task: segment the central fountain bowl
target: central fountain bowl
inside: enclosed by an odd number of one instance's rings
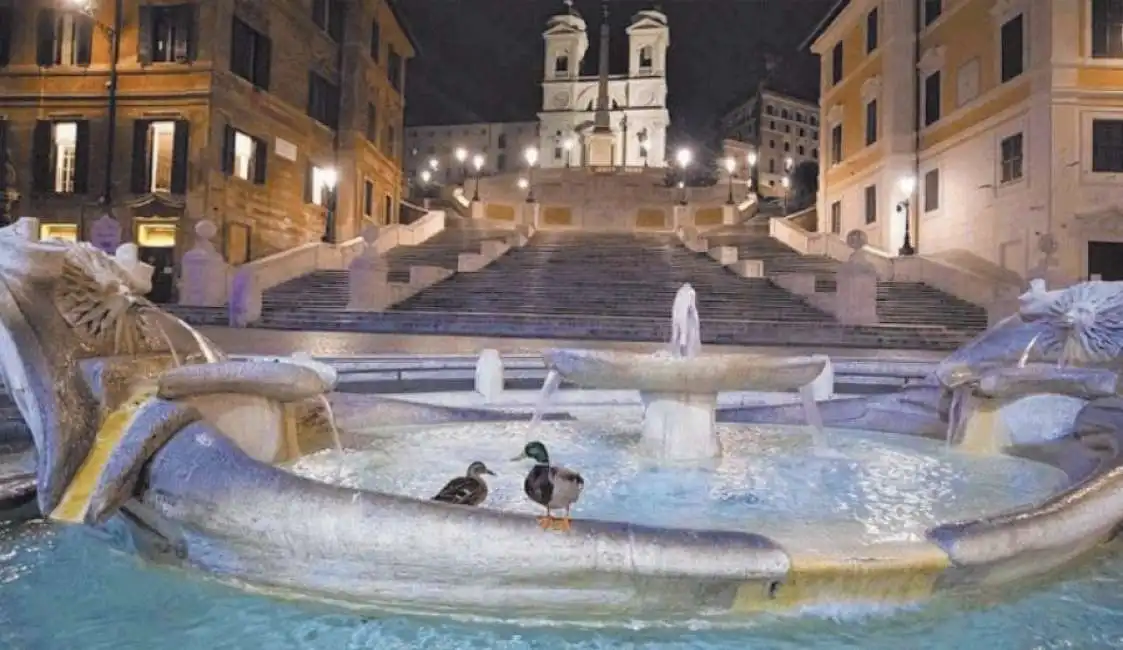
[[[666,354],[650,354],[604,350],[574,349],[550,349],[541,353],[546,365],[572,383],[585,388],[610,389],[626,389],[666,393],[713,394],[729,391],[787,391],[796,390],[814,381],[824,370],[828,361],[826,357],[778,357],[744,354],[724,354],[677,357]]]
[[[545,364],[554,373],[583,388],[604,389],[627,389],[640,391],[644,407],[643,441],[648,453],[665,462],[691,462],[716,459],[722,455],[722,446],[715,427],[715,415],[718,393],[725,391],[759,391],[780,392],[804,389],[825,371],[828,361],[826,357],[776,357],[740,354],[681,356],[578,349],[551,349],[543,353]]]

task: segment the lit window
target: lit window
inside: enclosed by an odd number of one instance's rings
[[[255,144],[253,138],[241,132],[236,132],[234,136],[234,159],[233,174],[238,177],[247,180],[252,180],[253,160],[255,149]]]
[[[152,163],[151,167],[150,188],[151,192],[171,192],[172,186],[175,141],[175,123],[171,121],[152,122],[150,126],[151,157]]]
[[[54,167],[54,191],[58,193],[74,193],[75,184],[77,153],[77,124],[73,122],[61,122],[53,125]]]

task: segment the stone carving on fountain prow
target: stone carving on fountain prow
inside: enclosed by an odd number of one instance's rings
[[[269,464],[323,445],[327,401],[322,397],[335,386],[335,371],[309,359],[278,362],[231,361],[203,335],[142,297],[150,288],[152,268],[138,261],[134,244],[123,244],[112,257],[87,243],[37,240],[38,225],[30,218],[0,230],[0,371],[10,394],[31,433],[37,454],[35,487],[40,511],[57,519],[101,523],[135,497],[145,465],[174,436],[193,427],[226,436],[251,458]]]

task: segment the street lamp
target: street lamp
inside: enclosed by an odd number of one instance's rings
[[[727,173],[728,191],[727,204],[732,205],[734,204],[733,188],[733,179],[736,168],[736,161],[731,155],[723,160],[723,165]]]
[[[460,184],[463,186],[467,178],[466,163],[468,156],[468,151],[463,147],[457,147],[454,152],[454,156],[458,163],[460,168]]]
[[[790,172],[794,165],[794,159],[790,156],[786,156],[784,162],[784,166],[785,172]]]
[[[681,170],[682,180],[679,182],[682,189],[680,204],[687,205],[687,199],[685,186],[686,176],[686,172],[692,161],[692,152],[687,148],[680,148],[676,154],[676,161]]]
[[[105,146],[105,177],[102,198],[107,214],[111,214],[113,183],[113,166],[114,162],[117,124],[118,62],[120,50],[120,37],[124,12],[122,0],[114,0],[114,16],[112,25],[106,25],[95,19],[93,24],[103,31],[110,41],[110,60],[109,79],[107,85],[107,140]],[[96,9],[95,0],[68,0],[72,7],[88,16],[92,19]]]
[[[517,186],[520,190],[525,191],[529,188],[529,181],[524,177],[520,177],[517,181]]]
[[[334,168],[323,169],[320,177],[321,185],[321,197],[325,211],[325,231],[322,240],[326,243],[332,243],[335,238],[335,191],[338,181],[338,173]]]
[[[907,175],[898,182],[899,188],[904,197],[897,205],[897,211],[904,214],[904,225],[905,225],[903,242],[898,252],[902,256],[911,256],[915,254],[915,249],[912,244],[911,237],[911,221],[910,214],[911,198],[916,186],[916,178],[911,175]]]
[[[439,166],[439,162],[437,158],[433,157],[428,162],[429,168],[434,172],[438,171]]]
[[[475,170],[475,184],[474,193],[472,201],[477,203],[480,199],[479,191],[480,177],[485,161],[485,157],[481,154],[475,154],[472,159],[472,163]]]
[[[571,167],[571,157],[572,151],[575,146],[575,142],[572,136],[566,138],[563,142],[563,148],[565,152],[566,156],[566,166],[567,168]]]
[[[750,151],[746,156],[746,160],[748,165],[750,169],[755,167],[757,163],[758,159],[757,153],[754,151]]]
[[[538,161],[539,157],[539,152],[536,147],[530,146],[524,152],[524,156],[528,166],[528,176],[527,180],[529,189],[526,199],[526,203],[534,203],[536,200],[534,192],[533,180],[534,168]]]

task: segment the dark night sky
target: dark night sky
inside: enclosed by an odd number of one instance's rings
[[[720,113],[751,94],[762,69],[764,52],[782,56],[777,82],[813,99],[818,86],[817,57],[796,49],[832,5],[833,0],[609,0],[613,32],[610,53],[613,74],[627,72],[625,28],[634,12],[660,4],[670,20],[671,38],[668,66],[670,112],[675,131],[704,138]],[[539,105],[544,49],[541,34],[549,17],[564,10],[563,0],[399,0],[400,6],[422,50],[420,56],[412,61],[407,76],[407,125],[533,120]],[[590,46],[584,64],[590,75],[596,71],[600,14],[599,0],[576,0],[576,6],[589,24]]]

